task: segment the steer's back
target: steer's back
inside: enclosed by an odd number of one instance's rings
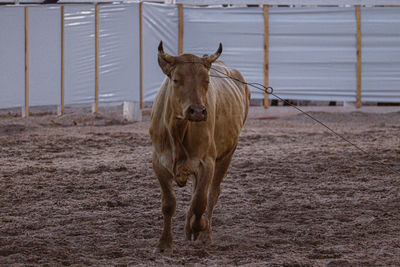
[[[245,81],[243,77],[239,71],[226,67],[224,63],[220,61],[216,62],[211,66],[219,71],[211,69],[210,72],[210,88],[216,95],[215,126],[214,136],[217,153],[217,158],[221,157],[236,147],[238,137],[247,117],[250,98],[250,92],[247,85],[226,77],[221,72],[241,81]],[[214,76],[224,77],[226,78],[219,78]]]

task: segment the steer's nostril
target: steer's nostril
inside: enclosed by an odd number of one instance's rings
[[[195,112],[196,111],[192,108],[189,109],[190,114],[192,114],[192,116]]]
[[[202,114],[204,115],[208,114],[207,113],[206,109],[203,109]]]

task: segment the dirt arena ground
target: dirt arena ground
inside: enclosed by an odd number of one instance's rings
[[[5,116],[0,117],[0,266],[38,265],[57,266],[62,265],[127,266],[189,265],[308,266],[400,266],[400,176],[356,150],[302,115],[297,115],[271,120],[248,120],[243,131],[218,203],[216,207],[213,223],[213,245],[206,247],[185,240],[183,232],[185,213],[190,201],[191,183],[183,188],[175,187],[178,201],[173,230],[175,241],[173,255],[160,255],[151,253],[161,233],[162,217],[160,206],[160,189],[151,167],[151,144],[148,134],[149,122],[127,123],[113,116],[72,114],[59,117],[45,114],[27,119]],[[385,114],[366,114],[357,112],[336,114],[312,112],[315,116],[369,152],[378,156],[388,165],[400,171],[400,112]]]

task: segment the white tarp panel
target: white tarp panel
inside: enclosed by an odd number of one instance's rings
[[[139,77],[140,79],[139,60],[140,56],[139,51],[139,4],[110,5],[100,5],[99,14],[99,99],[101,102],[122,101],[140,101]]]
[[[217,51],[220,41],[223,45],[223,52],[220,58],[229,67],[238,69],[243,75],[247,82],[253,82],[264,83],[264,20],[262,8],[229,8],[215,7],[208,8],[184,7],[184,32],[183,51],[201,56],[205,54],[211,54]],[[263,93],[250,87],[252,98],[263,98]]]
[[[94,3],[92,4],[101,3],[109,3],[113,1],[107,0],[60,0],[56,3],[59,4],[67,4],[74,3],[81,4]],[[19,3],[22,4],[22,3],[27,4],[41,4],[46,0],[19,0]],[[0,0],[0,4],[1,3],[13,4],[17,2],[17,0]]]
[[[153,101],[165,76],[159,67],[157,59],[158,47],[160,41],[162,40],[164,45],[164,51],[172,55],[177,55],[178,49],[178,10],[176,5],[164,5],[147,3],[143,3],[143,85],[143,101]]]
[[[42,105],[59,105],[61,101],[61,22],[60,7],[53,6],[49,7],[41,6],[29,7],[29,106]]]
[[[362,97],[362,101],[393,102],[400,102],[400,7],[391,7],[389,8],[362,8],[361,13],[362,29]]]
[[[269,85],[274,87],[276,93],[286,99],[310,100],[355,101],[356,91],[356,21],[354,8],[331,8],[298,8],[294,9],[282,8],[270,8],[269,30],[270,34],[269,39]]]
[[[95,90],[95,9],[94,5],[66,5],[64,13],[65,31],[65,104],[72,104],[89,103],[94,102]]]
[[[8,7],[0,7],[0,108],[20,107],[24,105],[25,91],[25,69],[24,20],[24,8]]]
[[[281,97],[288,99],[336,101],[355,101],[356,91],[356,27],[355,8],[270,8],[269,23],[269,83]],[[240,70],[248,82],[263,83],[264,79],[264,20],[262,8],[196,7],[184,6],[184,29],[183,52],[199,55],[214,53],[218,47],[219,42],[223,42],[224,50],[221,59],[230,67]],[[99,24],[100,31],[99,46],[99,96],[101,102],[120,101],[139,101],[139,3],[127,3],[116,5],[100,5]],[[387,102],[400,102],[400,8],[375,8],[362,8],[362,101]],[[29,69],[30,105],[56,105],[60,103],[61,43],[60,7],[56,5],[29,6]],[[95,5],[85,4],[65,5],[65,104],[93,103],[95,94]],[[24,36],[24,6],[0,6],[0,108],[24,106],[25,73]],[[159,68],[157,60],[157,45],[163,39],[165,52],[176,55],[178,50],[178,7],[174,5],[143,3],[143,101],[153,101],[165,76]],[[263,98],[263,93],[252,89],[252,98]]]

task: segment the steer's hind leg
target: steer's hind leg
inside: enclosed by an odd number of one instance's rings
[[[226,176],[235,148],[230,153],[221,158],[216,161],[214,175],[213,179],[210,186],[208,197],[208,202],[207,207],[206,214],[208,221],[208,231],[207,236],[204,236],[204,238],[208,239],[208,242],[212,242],[212,217],[214,208],[218,200],[220,194],[221,188],[221,183]]]
[[[163,231],[159,241],[153,252],[167,252],[172,253],[173,249],[172,230],[171,231],[172,220],[172,216],[174,215],[176,208],[176,200],[172,185],[172,176],[159,162],[157,157],[153,155],[153,168],[156,174],[160,184],[162,192],[162,210],[164,222],[163,227]]]

